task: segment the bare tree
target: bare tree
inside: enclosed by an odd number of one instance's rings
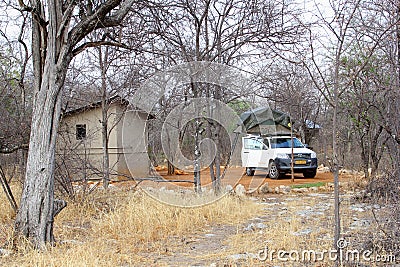
[[[21,0],[19,3],[22,10],[30,13],[32,18],[32,55],[34,71],[34,89],[35,95],[32,118],[32,123],[25,181],[19,209],[15,223],[16,232],[28,238],[38,249],[49,242],[54,243],[53,226],[54,218],[66,204],[65,202],[54,202],[54,163],[57,134],[61,109],[61,92],[69,65],[73,57],[89,47],[97,46],[105,44],[113,44],[113,41],[103,40],[97,40],[93,42],[85,42],[84,38],[90,33],[96,30],[120,25],[123,19],[129,11],[134,1],[110,0],[104,2],[60,1],[56,0],[40,1],[31,0],[28,4]]]
[[[118,59],[118,55],[113,54],[109,47],[97,47],[97,55],[99,66],[100,75],[101,83],[99,87],[99,92],[101,96],[101,101],[102,117],[101,121],[103,153],[103,167],[103,187],[107,190],[110,179],[110,171],[109,148],[109,140],[111,132],[122,118],[125,110],[120,114],[114,114],[110,114],[110,106],[112,97],[116,97],[118,93],[122,96],[127,93],[122,91],[115,88],[110,88],[110,77],[108,73],[113,61]],[[118,71],[114,70],[114,75],[118,76]],[[114,116],[114,120],[110,120],[112,115]]]
[[[334,212],[335,218],[334,247],[337,248],[337,243],[340,237],[341,230],[339,188],[339,169],[337,131],[338,119],[339,99],[346,89],[346,86],[343,86],[340,79],[341,58],[348,47],[348,40],[350,37],[352,27],[352,23],[361,1],[358,0],[354,1],[346,1],[342,3],[330,3],[334,14],[332,20],[329,20],[320,14],[324,25],[335,41],[332,45],[334,52],[331,61],[333,69],[329,74],[331,78],[330,83],[326,79],[325,74],[316,56],[314,48],[313,37],[310,38],[311,56],[311,66],[308,64],[304,64],[311,76],[317,88],[326,100],[332,107],[333,111],[332,124],[332,139],[333,159],[332,166],[334,177],[334,188],[335,208]],[[312,69],[316,70],[313,73]]]
[[[294,122],[293,128],[297,129],[303,143],[311,142],[310,137],[307,133],[307,128],[314,125],[311,123],[317,121],[321,111],[322,102],[320,93],[314,86],[309,75],[304,67],[298,64],[294,64],[290,62],[281,60],[277,60],[273,67],[270,67],[270,71],[262,74],[260,78],[262,85],[261,90],[256,93],[258,96],[269,100],[271,107],[289,113]]]
[[[261,47],[269,51],[268,56],[278,52],[280,45],[293,44],[299,35],[300,24],[287,22],[293,17],[287,3],[275,2],[252,1],[249,5],[248,1],[236,0],[217,1],[203,0],[182,1],[178,0],[165,5],[165,7],[150,11],[159,19],[155,22],[156,30],[159,34],[158,41],[152,48],[153,53],[167,57],[169,62],[175,63],[195,61],[206,61],[234,65],[238,67],[249,64],[245,61],[255,55],[262,56],[267,55],[260,52]],[[191,98],[204,97],[213,98],[228,103],[242,96],[241,93],[233,93],[227,88],[193,83],[183,89],[184,102]],[[200,139],[201,135],[196,133],[206,126],[208,134],[216,134],[215,141],[217,148],[216,159],[210,164],[210,172],[215,188],[218,193],[221,176],[220,170],[221,144],[218,137],[222,131],[218,123],[202,123],[198,120],[194,135]],[[197,168],[194,173],[195,185],[199,182],[199,169]],[[200,156],[199,151],[193,150],[194,154]],[[257,88],[247,88],[246,95],[249,91]],[[199,141],[195,138],[194,142],[198,145]],[[196,157],[193,164],[196,165]]]
[[[339,149],[338,140],[339,115],[342,110],[343,99],[347,93],[351,94],[349,88],[358,88],[357,83],[361,81],[365,78],[364,74],[368,72],[370,62],[373,62],[373,56],[380,44],[384,39],[388,32],[397,22],[393,21],[385,25],[378,31],[373,31],[365,30],[371,22],[367,18],[373,18],[377,15],[373,9],[374,5],[367,3],[364,7],[362,1],[356,0],[351,0],[339,3],[331,3],[333,14],[332,20],[321,17],[326,30],[335,41],[328,48],[333,49],[333,55],[329,54],[332,71],[322,68],[324,61],[317,57],[317,50],[311,41],[310,48],[311,56],[310,60],[311,64],[304,64],[311,76],[315,85],[332,109],[332,137],[333,159],[333,166],[335,189],[335,236],[334,245],[336,246],[337,242],[340,237],[340,216],[339,183],[338,176],[340,164],[338,154]],[[376,133],[370,135],[371,148],[365,158],[370,157],[374,158],[375,165],[378,164],[380,156],[376,153],[377,149],[377,141],[382,132],[382,127],[377,127]],[[354,56],[353,49],[360,50],[367,47],[362,60],[357,59],[359,64],[353,64],[354,61],[347,60]],[[356,46],[362,43],[368,44],[365,46]],[[310,35],[310,41],[315,37]],[[325,43],[320,47],[327,47]],[[351,69],[351,73],[345,72]],[[366,88],[362,86],[359,88]],[[357,94],[360,96],[361,92]]]
[[[10,204],[16,213],[17,211],[17,205],[13,193],[9,184],[13,179],[18,178],[21,182],[22,174],[25,168],[25,157],[28,146],[30,126],[31,111],[31,107],[29,99],[33,96],[27,89],[31,81],[31,77],[27,69],[29,57],[28,48],[23,40],[26,30],[22,27],[19,32],[15,32],[15,36],[7,36],[6,32],[7,28],[3,26],[0,30],[0,110],[2,117],[2,122],[0,126],[0,182]],[[8,11],[11,8],[1,3],[1,8]],[[27,17],[20,17],[24,26],[27,22]]]

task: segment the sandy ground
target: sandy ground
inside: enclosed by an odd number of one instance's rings
[[[247,176],[245,174],[245,169],[241,167],[232,167],[227,170],[222,182],[222,186],[230,185],[234,187],[239,184],[241,184],[248,190],[254,189],[267,182],[270,187],[274,187],[282,185],[289,185],[287,186],[322,182],[324,183],[333,182],[333,173],[326,173],[318,172],[316,178],[304,178],[302,174],[295,174],[295,178],[292,182],[290,174],[283,178],[275,180],[266,177],[266,172],[261,170],[256,172],[253,177]],[[154,177],[158,176],[161,181],[160,182],[148,181],[143,181],[138,185],[141,187],[152,187],[157,188],[164,187],[169,189],[184,188],[193,188],[193,173],[189,170],[173,175],[167,175],[167,170],[163,167],[154,172]],[[207,188],[211,188],[212,185],[209,170],[207,169],[201,171],[201,186]],[[136,183],[132,181],[130,182],[117,183],[116,186],[123,186],[128,184],[131,185]],[[341,175],[340,179],[343,181],[348,178]]]
[[[281,267],[286,266],[309,266],[320,267],[334,266],[333,261],[325,257],[324,260],[303,262],[292,260],[287,262],[274,259],[261,260],[258,256],[260,249],[268,248],[273,250],[296,251],[309,250],[322,251],[322,249],[332,249],[334,229],[334,196],[332,191],[315,193],[282,195],[276,194],[270,194],[249,198],[264,208],[255,217],[241,224],[232,225],[228,221],[224,224],[213,225],[206,227],[204,231],[191,234],[179,239],[169,238],[164,250],[158,253],[142,253],[142,257],[153,261],[154,266],[271,266]],[[363,251],[369,242],[368,238],[379,231],[373,220],[372,208],[371,204],[354,201],[352,191],[341,194],[341,216],[343,237],[351,250]],[[331,179],[324,178],[325,174],[321,174],[314,180],[326,181]],[[290,178],[273,182],[290,184]],[[362,264],[362,258],[359,263],[357,259],[357,266],[371,266]],[[356,266],[349,263],[343,266]],[[300,179],[295,182],[302,180],[308,181],[311,179]],[[388,265],[372,265],[376,266],[390,266]]]

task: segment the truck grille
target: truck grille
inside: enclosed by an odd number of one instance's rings
[[[311,154],[309,153],[295,153],[294,156],[295,161],[297,159],[311,159]],[[289,154],[290,159],[291,158],[291,154]]]

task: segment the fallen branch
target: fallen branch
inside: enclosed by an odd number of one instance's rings
[[[10,188],[4,172],[1,166],[0,167],[0,181],[4,191],[11,206],[16,213],[18,209],[18,208],[17,204]]]
[[[132,181],[136,181],[141,182],[145,181],[160,182],[181,182],[190,183],[194,183],[194,181],[192,180],[174,180],[164,179],[156,176],[154,177],[148,177],[138,178],[126,175],[122,175]],[[126,182],[128,180],[120,180],[114,181],[113,179],[112,183]],[[97,182],[96,185],[94,186],[97,186]],[[92,181],[95,179],[91,180]],[[98,183],[100,183],[99,181]]]
[[[133,180],[138,181],[145,181],[162,182],[179,182],[194,183],[194,181],[192,180],[169,180],[158,177],[148,177],[144,178],[133,178]]]

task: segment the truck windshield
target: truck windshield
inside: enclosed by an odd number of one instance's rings
[[[292,145],[291,138],[274,138],[272,139],[271,140],[271,147],[274,148],[291,148],[291,143]],[[303,148],[304,146],[301,142],[301,141],[296,138],[293,138],[294,146],[294,148]]]

